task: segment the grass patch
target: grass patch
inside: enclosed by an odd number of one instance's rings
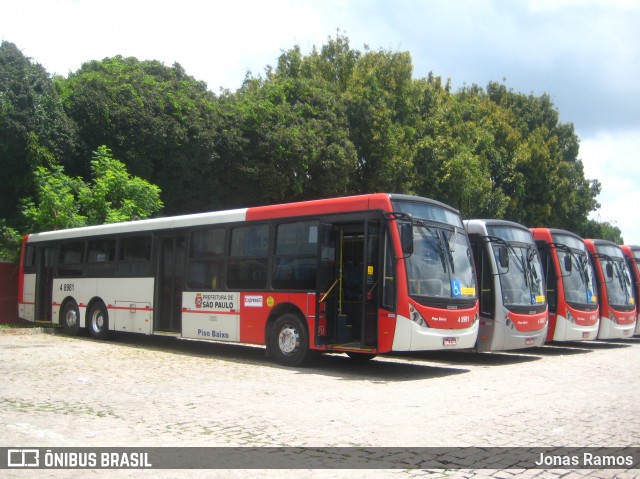
[[[37,326],[33,323],[14,322],[16,323],[6,323],[0,324],[0,329],[5,329],[24,328],[33,328]]]

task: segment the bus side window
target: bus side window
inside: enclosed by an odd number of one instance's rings
[[[150,235],[125,237],[119,239],[118,254],[118,263],[117,267],[119,276],[147,276],[151,275],[151,253],[152,239]]]
[[[316,289],[316,283],[318,236],[318,222],[299,222],[297,223],[281,224],[277,227],[274,270],[272,284],[275,289],[311,290]]]
[[[198,231],[194,231],[191,236],[187,282],[188,289],[198,290],[213,290],[220,289],[223,284],[222,277],[224,260],[223,260],[225,233],[224,228],[218,228]]]
[[[83,266],[85,247],[85,241],[76,241],[74,242],[65,243],[61,245],[58,260],[58,275],[61,277],[73,277],[82,276],[83,272]]]
[[[36,268],[36,248],[32,245],[28,245],[26,248],[24,258],[24,263],[23,267],[25,273],[36,273],[37,269]]]
[[[114,237],[110,239],[102,239],[92,240],[88,242],[87,266],[87,274],[90,276],[112,276],[115,272],[116,246],[116,241]]]
[[[227,286],[231,289],[241,290],[246,289],[265,289],[267,282],[267,258],[269,239],[269,225],[250,225],[252,226],[234,228],[231,232],[231,240],[230,253],[227,266]]]

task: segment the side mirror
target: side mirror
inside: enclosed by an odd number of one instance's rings
[[[607,262],[605,269],[606,270],[606,274],[609,279],[612,279],[613,277],[613,267],[611,263],[612,262]]]
[[[403,222],[399,222],[398,224],[400,235],[402,251],[404,255],[409,255],[413,254],[414,250],[413,225],[412,223]]]
[[[508,249],[505,245],[502,245],[498,246],[498,258],[499,266],[504,269],[508,269],[509,267],[509,258]]]
[[[564,268],[566,272],[571,273],[572,269],[572,263],[571,256],[569,255],[565,255],[563,260],[564,262]]]

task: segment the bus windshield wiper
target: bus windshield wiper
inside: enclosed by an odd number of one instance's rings
[[[624,262],[618,261],[614,261],[615,274],[621,286],[624,291],[627,301],[631,296],[629,289],[630,285],[628,275],[624,274],[624,271],[621,269],[625,267]]]
[[[444,272],[447,272],[446,260],[445,255],[445,245],[444,240],[440,234],[440,230],[436,228],[435,231],[428,224],[418,218],[415,223],[428,231],[436,241],[438,248],[438,253]]]
[[[454,226],[454,230],[448,239],[443,231],[441,234],[443,238],[443,242],[445,243],[447,255],[450,262],[452,273],[455,273],[455,267],[454,263],[453,254],[455,251],[455,241],[457,232]],[[453,242],[451,241],[453,238]]]

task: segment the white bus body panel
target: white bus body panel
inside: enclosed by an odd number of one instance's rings
[[[192,339],[204,339],[235,342],[240,342],[240,292],[222,292],[224,293],[210,292],[183,292],[182,297],[183,312],[182,317],[182,337]]]
[[[606,317],[601,316],[600,321],[600,327],[597,339],[623,339],[630,338],[633,336],[636,326],[636,322],[630,324],[624,325],[617,324]]]
[[[36,278],[36,274],[24,274],[23,297],[19,299],[19,318],[33,322],[35,319],[35,300]]]
[[[52,304],[52,321],[55,325],[60,323],[60,312],[62,304],[66,299],[71,298],[77,303],[80,314],[80,327],[86,327],[87,308],[90,302],[95,299],[99,299],[106,305],[109,315],[109,329],[113,330],[137,332],[147,334],[152,334],[154,282],[153,278],[121,278],[57,278],[53,279]]]
[[[478,321],[475,321],[472,326],[466,329],[454,330],[431,328],[418,325],[417,323],[403,316],[398,315],[396,321],[395,333],[392,348],[393,351],[421,351],[451,349],[468,349],[473,348],[476,342],[478,331]],[[456,341],[455,345],[445,345],[445,340],[454,337]]]
[[[597,338],[600,325],[600,321],[597,321],[593,326],[582,326],[568,320],[562,315],[558,314],[556,317],[556,324],[552,341],[571,341],[596,340]]]
[[[522,349],[532,347],[536,347],[544,345],[546,338],[548,321],[545,321],[545,325],[542,329],[531,331],[519,331],[508,325],[503,321],[499,322],[481,318],[476,349],[480,352],[510,350]]]
[[[635,335],[640,335],[640,312],[639,312],[636,319]],[[636,306],[639,307],[640,307],[640,306]]]

